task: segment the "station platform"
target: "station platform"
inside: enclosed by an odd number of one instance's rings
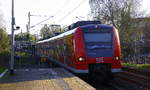
[[[3,78],[0,79],[0,90],[97,90],[82,80],[71,73],[62,68],[48,68],[46,69],[19,69],[15,70],[15,74],[13,75],[6,74]]]

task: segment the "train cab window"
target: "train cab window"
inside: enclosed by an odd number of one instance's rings
[[[88,33],[84,33],[84,37],[86,49],[87,56],[94,57],[109,57],[113,56],[113,50],[112,46],[113,48],[112,41],[112,33],[110,32],[104,32],[106,33],[102,32],[90,32]]]
[[[85,33],[84,36],[85,42],[111,42],[111,33]]]

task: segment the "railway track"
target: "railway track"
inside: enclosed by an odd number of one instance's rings
[[[114,80],[113,80],[108,83],[102,84],[104,83],[99,83],[100,80],[98,78],[97,80],[89,79],[88,77],[84,76],[78,76],[82,79],[94,87],[98,90],[150,90],[150,73],[148,76],[148,73],[147,73],[143,75],[142,74],[141,72],[138,72],[138,70],[128,69],[124,70],[123,68],[124,71],[120,73],[114,75]]]
[[[113,80],[109,82],[104,82],[106,83],[100,81],[103,79],[97,78],[98,76],[99,78],[99,75],[95,76],[96,79],[89,78],[86,74],[86,76],[84,75],[77,75],[77,76],[92,86],[98,90],[126,90],[122,88],[117,81]]]
[[[143,70],[135,68],[127,67],[123,67],[122,70],[125,71],[134,73],[148,77],[150,77],[150,70]]]
[[[141,75],[141,74],[142,73],[133,70],[134,69],[130,70],[129,69],[127,70],[122,72],[115,75],[115,78],[119,78],[124,80],[130,83],[132,83],[141,87],[145,88],[149,88],[150,90],[150,77],[145,76],[145,75]],[[139,74],[137,73],[141,73]],[[149,74],[145,74],[147,75]]]

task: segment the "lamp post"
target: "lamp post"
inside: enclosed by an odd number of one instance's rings
[[[14,10],[14,0],[12,0],[12,6],[11,10],[12,8],[11,12],[12,16],[11,17],[11,55],[10,68],[10,74],[14,74],[14,47],[15,43],[14,40],[15,42],[14,31],[20,28],[19,26],[16,26],[16,28],[14,28],[15,23]]]
[[[14,74],[14,43],[15,45],[14,40],[14,27],[15,23],[14,10],[14,0],[12,0],[12,6],[11,10],[12,8],[11,15],[12,13],[11,20],[11,56],[10,69],[10,74]]]

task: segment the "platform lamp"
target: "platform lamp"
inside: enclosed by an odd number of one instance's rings
[[[20,27],[19,26],[15,26],[15,22],[14,11],[14,0],[12,0],[12,6],[11,10],[12,8],[11,13],[12,13],[11,22],[11,55],[10,68],[10,73],[11,75],[14,74],[14,47],[15,43],[14,42],[15,38],[14,35],[14,31],[20,29]]]

